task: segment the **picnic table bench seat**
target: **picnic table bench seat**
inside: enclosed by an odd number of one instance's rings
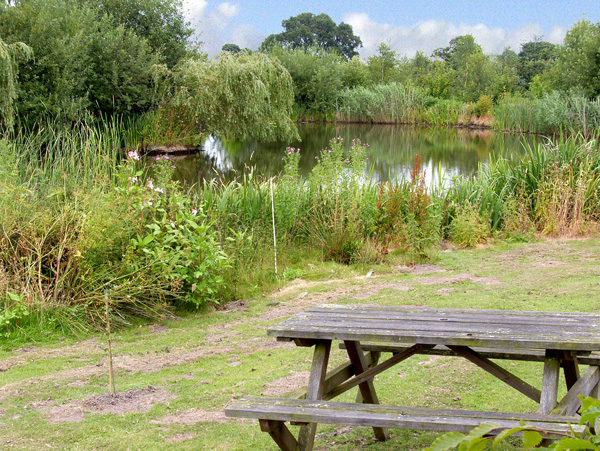
[[[289,422],[293,424],[320,423],[370,427],[396,428],[416,430],[468,432],[480,424],[494,424],[499,427],[489,434],[495,435],[505,428],[517,427],[521,425],[521,421],[525,421],[527,425],[537,427],[545,432],[546,437],[552,437],[554,433],[566,433],[572,429],[576,432],[583,432],[583,426],[578,426],[579,418],[575,416],[529,414],[422,408],[373,404],[361,404],[329,401],[248,396],[241,399],[226,409],[226,415],[230,417],[259,419],[264,431],[271,432],[281,429],[283,422]]]

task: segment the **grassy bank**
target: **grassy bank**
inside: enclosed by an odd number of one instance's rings
[[[245,297],[243,303],[230,304],[224,309],[189,313],[151,325],[118,330],[112,335],[117,398],[107,396],[108,386],[106,337],[102,334],[87,334],[84,341],[67,340],[0,351],[0,441],[6,449],[110,450],[131,449],[215,450],[230,451],[277,449],[267,433],[260,432],[257,422],[226,420],[222,412],[226,406],[245,395],[289,396],[306,384],[312,355],[310,351],[267,338],[266,328],[319,302],[380,304],[385,305],[419,305],[431,307],[599,312],[597,303],[590,295],[598,283],[600,246],[597,239],[580,240],[516,243],[465,251],[452,250],[440,253],[436,265],[421,265],[411,269],[393,260],[376,268],[373,276],[364,278],[370,268],[329,262],[297,265],[304,274],[301,279],[286,283],[275,293]],[[433,408],[492,409],[534,413],[537,404],[463,359],[418,356],[377,377],[376,385],[381,402]],[[371,429],[319,426],[316,441],[318,450],[416,451],[430,445],[437,436],[432,433],[392,430],[390,442],[375,442]],[[512,362],[509,370],[533,384],[540,380],[543,366],[538,363]],[[522,449],[510,440],[497,448],[504,451]],[[338,350],[332,353],[333,366],[344,357]],[[566,386],[561,380],[561,394]]]
[[[278,287],[282,282],[303,275],[302,263],[332,261],[345,264],[374,265],[393,258],[412,264],[435,259],[443,239],[448,238],[461,246],[472,246],[496,239],[529,240],[538,234],[554,236],[576,236],[597,233],[600,210],[600,156],[597,143],[576,136],[551,143],[528,148],[521,157],[510,160],[497,156],[474,177],[449,180],[433,188],[426,186],[417,155],[410,177],[392,184],[372,183],[364,177],[366,145],[358,140],[348,143],[337,137],[320,154],[317,165],[306,179],[298,175],[299,152],[291,147],[282,152],[286,170],[278,177],[266,180],[250,172],[238,180],[226,183],[215,180],[187,189],[172,180],[173,163],[166,157],[156,157],[152,167],[141,166],[135,150],[124,156],[120,150],[135,135],[119,121],[93,126],[82,123],[67,130],[52,126],[31,134],[15,136],[0,143],[0,205],[3,221],[0,239],[0,332],[7,338],[20,341],[105,328],[105,303],[109,303],[111,321],[125,326],[144,318],[167,318],[177,309],[193,309],[252,296]]]

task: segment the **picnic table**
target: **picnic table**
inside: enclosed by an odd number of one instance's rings
[[[395,428],[465,432],[482,423],[498,424],[497,434],[502,428],[519,427],[521,420],[544,431],[544,436],[550,439],[558,433],[568,431],[570,426],[579,431],[577,411],[581,405],[578,395],[598,397],[600,374],[600,314],[570,313],[374,306],[322,304],[294,316],[268,329],[268,334],[280,341],[292,341],[303,347],[314,347],[312,364],[306,393],[297,399],[257,397],[245,397],[226,409],[227,416],[258,419],[262,430],[269,433],[282,451],[312,450],[317,423],[340,424],[372,427],[377,439],[386,440],[389,436],[386,428]],[[465,358],[539,404],[539,413],[533,414],[422,408],[401,406],[380,405],[372,378],[416,354],[452,355]],[[543,362],[540,388],[526,382],[499,364],[495,360],[517,360]],[[348,356],[347,362],[327,372],[333,340],[338,340]],[[356,402],[334,402],[330,400],[358,386],[359,390]],[[558,399],[559,377],[562,368],[568,392],[562,399]],[[301,426],[296,439],[285,422]],[[392,356],[380,362],[382,352],[391,352]],[[588,369],[581,375],[579,365],[589,365]]]

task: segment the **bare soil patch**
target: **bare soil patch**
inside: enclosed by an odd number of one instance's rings
[[[48,415],[48,421],[51,423],[74,422],[82,421],[87,414],[123,414],[148,411],[156,404],[169,402],[177,396],[165,390],[155,388],[150,386],[143,389],[132,389],[113,395],[107,393],[98,395],[94,395],[84,400],[73,400],[59,406],[50,406],[39,405],[38,409]]]
[[[404,274],[409,274],[420,275],[432,273],[438,273],[447,272],[446,270],[434,264],[426,263],[424,264],[418,264],[411,267],[409,266],[398,266],[394,268],[397,272]]]
[[[153,424],[180,424],[187,425],[205,422],[212,422],[223,423],[231,420],[226,417],[224,411],[211,411],[198,408],[193,408],[174,414],[165,416],[159,419],[149,421]]]
[[[0,363],[0,372],[9,370],[17,367],[21,367],[38,360],[46,360],[54,358],[62,358],[86,356],[100,351],[99,340],[94,338],[76,344],[52,348],[42,348],[34,346],[19,348],[12,351],[16,355],[11,357],[4,358]]]
[[[264,385],[264,389],[261,395],[274,396],[281,396],[299,389],[307,385],[310,373],[309,371],[302,371],[275,380]]]
[[[421,279],[419,282],[424,285],[437,285],[435,284],[449,285],[467,281],[471,282],[475,284],[486,285],[493,285],[500,284],[500,281],[494,278],[490,277],[480,277],[465,273],[448,276],[432,276]]]
[[[177,443],[195,438],[195,435],[190,433],[180,433],[169,437],[166,440],[170,442]]]

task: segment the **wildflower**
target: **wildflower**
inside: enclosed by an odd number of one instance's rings
[[[151,201],[149,201],[147,202],[149,206],[152,206],[153,204],[153,202]]]
[[[192,215],[196,216],[197,215],[197,211],[196,209],[192,209],[191,211]]]
[[[138,178],[134,176],[134,177],[129,178],[129,181],[132,183],[137,183],[138,179]]]
[[[128,158],[136,161],[140,159],[140,158],[136,151],[129,151],[128,154]]]
[[[155,191],[159,193],[164,193],[163,189],[159,187],[157,187],[156,186]]]
[[[175,228],[175,224],[176,223],[172,222],[170,224],[172,228]]]
[[[149,179],[147,183],[147,185],[148,189],[152,190],[154,189],[154,185],[153,184],[152,179]]]

